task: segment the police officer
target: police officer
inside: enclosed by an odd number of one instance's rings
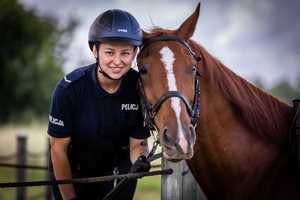
[[[108,10],[97,17],[91,26],[89,32],[89,46],[96,60],[95,64],[79,68],[64,77],[57,85],[53,93],[49,117],[48,134],[50,135],[51,153],[50,171],[53,171],[53,176],[57,179],[63,179],[109,175],[113,173],[127,173],[131,168],[131,172],[149,171],[151,165],[144,159],[148,152],[148,147],[146,140],[149,135],[148,130],[143,126],[143,122],[136,85],[138,74],[131,67],[137,52],[137,48],[142,42],[142,34],[139,24],[131,14],[122,10]],[[53,188],[56,199],[68,200],[73,199],[102,199],[113,187],[114,182],[60,185]],[[120,193],[117,199],[132,199],[136,185],[136,180],[132,180]]]

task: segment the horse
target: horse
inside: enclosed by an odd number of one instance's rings
[[[157,130],[163,153],[164,158],[176,162],[185,159],[192,173],[209,200],[222,199],[229,200],[270,199],[274,200],[285,199],[300,199],[299,186],[296,168],[293,163],[290,153],[289,130],[293,116],[291,106],[268,94],[232,71],[210,53],[201,45],[191,38],[195,30],[200,12],[200,2],[195,10],[176,30],[172,30],[155,27],[149,32],[143,31],[144,41],[137,59],[138,69],[140,73],[139,88],[145,121],[148,127]]]

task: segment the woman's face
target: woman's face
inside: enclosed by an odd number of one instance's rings
[[[131,67],[136,54],[136,48],[133,46],[127,43],[117,42],[105,42],[100,44],[99,49],[98,55],[99,57],[99,63],[103,71],[105,71],[108,75],[114,79],[118,79],[128,72]],[[95,55],[96,51],[94,51]]]

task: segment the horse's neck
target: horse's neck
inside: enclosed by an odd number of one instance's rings
[[[285,144],[288,140],[288,136],[289,126],[292,118],[291,111],[291,107],[281,102],[252,86],[247,82],[238,77],[229,70],[222,66],[214,69],[219,64],[206,53],[201,53],[203,58],[204,73],[201,83],[201,110],[197,128],[198,139],[195,148],[195,158],[198,162],[194,163],[199,172],[194,170],[193,172],[197,179],[203,181],[203,186],[210,195],[220,197],[224,199],[244,199],[246,198],[238,198],[239,194],[245,197],[254,196],[258,190],[266,185],[273,185],[276,191],[281,188],[264,180],[271,180],[267,177],[276,177],[276,180],[288,176],[282,175],[282,171],[287,171],[288,166],[287,157],[287,149]],[[216,195],[216,190],[220,196]],[[233,198],[233,194],[237,195]],[[204,171],[207,173],[200,173]]]
[[[259,133],[245,121],[246,119],[241,116],[244,114],[239,112],[247,112],[242,110],[235,110],[235,102],[230,102],[218,88],[213,88],[204,80],[202,85],[201,108],[201,113],[198,134],[200,144],[197,145],[197,152],[201,152],[195,157],[202,160],[203,166],[202,171],[208,171],[210,173],[200,178],[213,185],[207,187],[217,187],[216,184],[225,184],[230,181],[232,185],[232,193],[240,191],[249,192],[258,190],[258,177],[262,177],[267,174],[271,177],[276,176],[278,178],[282,177],[282,170],[288,170],[287,154],[287,150],[281,141],[287,141],[287,131],[288,115],[288,110],[283,104],[280,113],[282,120],[279,122],[277,119],[276,123],[280,123],[275,127],[279,127],[278,133]],[[238,177],[243,176],[245,182],[241,183]],[[226,194],[225,188],[217,188],[223,190]],[[270,115],[274,115],[276,113],[270,113]],[[205,155],[200,154],[205,151]],[[260,118],[252,118],[257,120]],[[261,122],[267,125],[268,123]]]
[[[271,143],[281,143],[288,138],[288,134],[292,118],[292,111],[291,107],[269,95],[259,89],[237,75],[226,67],[208,52],[200,45],[193,41],[190,41],[193,49],[196,53],[202,57],[203,79],[201,84],[202,98],[206,95],[207,103],[205,106],[210,106],[217,112],[213,113],[208,109],[208,114],[215,114],[215,117],[223,117],[222,121],[226,120],[226,123],[230,123],[229,119],[239,121],[239,125],[249,129],[249,132],[270,140]],[[225,117],[225,113],[227,113],[227,118]],[[203,109],[201,113],[203,116]]]
[[[270,139],[270,142],[281,143],[287,138],[292,117],[291,107],[259,89],[234,73],[220,63],[215,64],[219,66],[209,66],[209,71],[207,74],[207,91],[209,101],[214,102],[217,100],[218,105],[213,105],[217,110],[216,114],[222,118],[222,113],[227,114],[226,120],[227,119],[235,120],[237,121],[251,132],[266,139]],[[231,123],[227,120],[227,122]]]

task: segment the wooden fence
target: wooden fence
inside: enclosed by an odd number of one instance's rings
[[[19,133],[21,134],[17,134],[17,143],[16,154],[13,155],[3,156],[0,157],[0,161],[5,160],[11,160],[15,159],[16,160],[15,165],[13,164],[8,164],[0,163],[0,167],[10,167],[15,169],[16,171],[16,180],[17,182],[21,182],[28,181],[26,177],[27,177],[27,171],[30,170],[45,170],[45,179],[48,180],[49,178],[47,167],[37,166],[29,166],[27,163],[27,158],[29,155],[28,156],[27,141],[28,138],[26,133]],[[27,188],[25,187],[17,187],[16,190],[16,200],[26,200],[27,198]],[[52,200],[51,187],[46,187],[45,193],[39,194],[33,199],[39,199]],[[46,158],[46,165],[44,166],[47,166],[48,158],[49,154],[47,150],[46,152],[39,155],[30,155],[36,157],[41,157]]]
[[[162,169],[172,168],[174,172],[172,175],[162,176],[161,181],[161,200],[206,200],[205,196],[198,184],[195,180],[188,167],[185,161],[175,163],[162,159]],[[27,149],[27,134],[17,134],[17,151],[16,155],[12,155],[9,157],[16,157],[16,165],[21,166],[28,166],[27,163],[28,152]],[[27,174],[28,168],[16,167],[16,176],[17,182],[22,182],[26,181]],[[16,190],[16,200],[26,200],[27,194],[27,187],[17,187]],[[39,199],[52,200],[51,187],[46,187],[46,191],[39,196],[43,197]],[[46,157],[46,163],[48,160],[48,151],[46,151],[43,156]],[[48,180],[50,175],[46,172],[45,179]],[[37,169],[42,169],[46,170],[46,168],[36,166]],[[32,168],[35,169],[34,165]]]

